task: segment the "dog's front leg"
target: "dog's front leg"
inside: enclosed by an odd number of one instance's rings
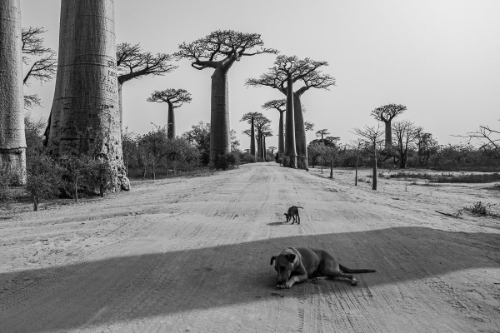
[[[290,278],[284,285],[286,289],[290,289],[293,285],[293,284],[307,281],[308,275],[306,274],[302,274],[300,275],[295,275]]]

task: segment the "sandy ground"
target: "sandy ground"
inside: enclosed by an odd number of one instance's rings
[[[282,168],[273,163],[259,163],[207,177],[136,182],[131,192],[76,204],[43,205],[40,212],[24,212],[11,219],[0,219],[0,332],[387,332],[500,332],[500,220],[463,214],[458,218],[442,215],[435,210],[452,214],[476,201],[500,202],[500,190],[492,184],[429,185],[382,178],[375,193],[365,181],[353,187],[353,170],[334,170],[334,180],[327,179],[328,170],[322,174],[316,169],[307,172]],[[358,287],[338,279],[297,284],[290,290],[275,289],[275,273],[269,259],[286,246],[325,248],[349,268],[376,268],[377,273],[357,275]],[[292,204],[303,206],[300,225],[285,224],[283,213]],[[360,176],[370,174],[365,169]]]

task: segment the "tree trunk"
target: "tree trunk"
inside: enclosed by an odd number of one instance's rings
[[[228,94],[228,82],[227,71],[223,69],[222,64],[219,64],[212,76],[211,107],[211,124],[210,147],[210,164],[212,167],[215,159],[219,154],[230,153],[230,130],[229,117]]]
[[[75,200],[77,204],[78,202],[78,183],[75,181],[74,189],[75,193]]]
[[[261,145],[263,145],[262,149],[263,161],[266,162],[267,162],[267,158],[266,143],[266,138],[263,134],[263,140],[262,138],[263,144]]]
[[[34,211],[38,211],[38,205],[39,201],[38,199],[38,195],[33,195],[33,199]]]
[[[255,163],[257,160],[255,145],[255,133],[254,118],[252,118],[251,129],[251,137],[250,150],[250,154],[253,155]]]
[[[359,145],[358,145],[356,153],[356,158],[355,175],[355,186],[359,185],[358,184],[358,173],[359,157]]]
[[[297,153],[296,149],[295,128],[294,112],[293,83],[291,77],[288,77],[287,82],[287,87],[286,114],[286,128],[285,147],[285,151],[284,155],[289,159],[287,166],[291,168],[297,168]]]
[[[331,162],[331,167],[330,174],[330,178],[333,179],[333,166],[334,162],[332,157]]]
[[[385,123],[385,149],[388,149],[392,147],[392,129],[391,120],[387,120],[389,121],[384,121]]]
[[[373,162],[374,160],[373,168],[373,172],[372,176],[373,180],[372,185],[372,190],[377,190],[377,154],[376,145],[374,142],[373,149]]]
[[[308,171],[308,159],[307,144],[305,127],[302,109],[301,104],[300,95],[294,92],[294,110],[295,132],[297,157],[298,168]]]
[[[114,29],[114,0],[66,0],[61,2],[61,14],[58,67],[55,92],[51,115],[51,121],[47,144],[49,153],[55,157],[84,153],[94,157],[98,156],[112,162],[113,176],[116,180],[117,188],[128,190],[130,186],[123,162],[121,139],[121,119],[116,67],[116,49]]]
[[[21,28],[21,13],[20,0],[2,0],[0,3],[0,167],[5,166],[15,172],[16,176],[16,182],[20,184],[26,184],[26,143],[24,127],[23,84],[22,59]]]
[[[257,161],[259,161],[261,157],[262,144],[261,139],[262,141],[262,135],[260,134],[260,130],[257,130]]]
[[[176,132],[174,107],[172,103],[168,103],[168,118],[167,131],[167,135],[169,139],[174,139],[176,136]]]
[[[284,139],[284,125],[283,116],[284,112],[280,111],[279,125],[279,129],[278,148],[278,154],[279,158],[282,158],[284,153],[285,148]]]

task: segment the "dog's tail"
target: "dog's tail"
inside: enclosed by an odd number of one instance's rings
[[[297,206],[295,207],[298,208],[305,209],[303,207]]]
[[[376,270],[370,269],[351,269],[347,267],[340,264],[339,263],[339,267],[343,272],[348,273],[372,273],[376,272]]]

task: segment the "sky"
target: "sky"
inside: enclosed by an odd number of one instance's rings
[[[191,0],[116,0],[115,4],[116,42],[140,43],[144,51],[173,54],[180,43],[193,41],[219,29],[261,34],[265,46],[279,50],[284,55],[326,61],[330,64],[322,70],[336,79],[336,85],[327,90],[310,89],[303,95],[302,102],[306,109],[305,120],[315,124],[314,131],[306,133],[308,141],[315,139],[317,130],[326,129],[344,143],[357,139],[352,129],[379,124],[370,114],[375,108],[392,103],[405,105],[408,109],[395,120],[409,120],[433,134],[440,144],[467,142],[461,135],[477,130],[481,124],[500,128],[500,1],[496,0],[308,0],[213,0],[209,1]],[[123,90],[124,124],[131,131],[139,134],[148,133],[154,126],[167,124],[167,105],[159,103],[145,101],[154,91],[172,88],[188,90],[192,95],[193,101],[176,110],[177,133],[182,134],[201,121],[210,122],[210,90],[212,69],[195,70],[186,59],[177,62],[178,69],[164,76],[148,76],[125,83]],[[244,113],[259,111],[272,120],[271,127],[277,135],[279,112],[260,108],[268,100],[285,98],[280,92],[269,87],[251,88],[244,85],[246,79],[258,77],[272,67],[276,56],[270,53],[244,58],[229,70],[229,107],[231,128],[237,131],[243,149],[248,148],[250,139],[241,132],[250,127],[240,120]],[[44,34],[46,45],[58,52],[60,0],[21,0],[23,26],[43,27],[49,31]],[[33,117],[48,118],[54,93],[55,80],[42,86],[36,81],[26,88],[27,93],[38,93],[43,105],[30,110]],[[277,136],[266,139],[267,146],[277,146]]]

